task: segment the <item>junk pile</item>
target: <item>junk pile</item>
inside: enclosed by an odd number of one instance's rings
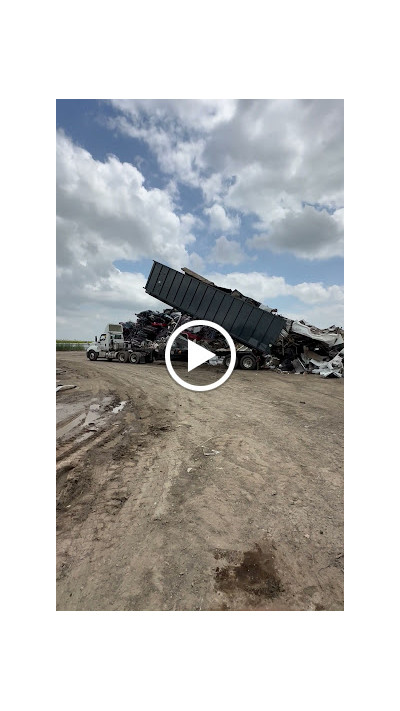
[[[136,347],[153,345],[156,342],[160,343],[167,339],[172,332],[181,321],[181,313],[177,312],[172,309],[166,309],[162,312],[157,312],[149,310],[138,313],[136,322],[130,321],[124,322],[120,322],[123,328],[123,335],[124,341],[129,342],[132,347]]]
[[[120,322],[123,328],[123,340],[128,343],[132,349],[151,347],[161,355],[165,349],[166,342],[174,330],[180,325],[191,320],[191,317],[173,309],[170,308],[160,312],[149,310],[138,313],[136,322],[130,321],[124,322]]]
[[[331,377],[341,378],[344,374],[344,330],[335,326],[324,329],[320,329],[305,322],[286,319],[286,328],[282,330],[277,342],[271,349],[271,354],[263,357],[263,364],[266,369],[274,370],[279,373],[308,374],[317,374],[324,378]],[[165,349],[166,342],[177,326],[189,321],[193,317],[171,309],[167,309],[162,312],[144,311],[137,314],[137,321],[121,322],[124,340],[130,343],[132,348],[152,346],[161,355]],[[226,348],[226,344],[219,331],[211,328],[200,326],[182,333],[187,337],[202,346],[214,351]],[[213,365],[220,365],[223,360],[216,358],[209,362]],[[238,349],[243,348],[240,343],[235,343]]]
[[[326,329],[320,329],[303,321],[295,321],[287,320],[286,328],[281,333],[277,342],[271,349],[271,355],[265,357],[265,367],[280,372],[293,372],[297,374],[309,373],[318,374],[322,377],[344,377],[344,330],[336,326],[332,326]]]
[[[262,356],[262,364],[266,369],[275,370],[280,373],[309,374],[317,374],[325,378],[330,376],[340,378],[344,376],[344,330],[336,326],[332,326],[326,329],[320,329],[303,321],[293,321],[286,318],[286,327],[281,333],[276,343],[271,349],[271,354]],[[226,344],[219,331],[209,328],[199,328],[194,333],[186,332],[188,338],[195,340],[200,345],[215,351],[226,348]],[[221,359],[216,358],[208,362],[212,365],[220,365]],[[234,343],[238,351],[247,349],[239,343]]]

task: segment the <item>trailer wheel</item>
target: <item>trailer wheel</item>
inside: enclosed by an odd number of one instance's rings
[[[240,368],[242,369],[249,370],[256,369],[257,361],[254,355],[250,354],[245,354],[240,360]]]
[[[129,356],[129,362],[135,364],[139,363],[140,361],[140,354],[137,352],[131,352]]]
[[[232,356],[228,355],[224,357],[223,364],[226,369],[228,369],[231,361],[231,357]],[[236,368],[238,364],[237,362],[237,358],[236,357],[235,368]]]
[[[127,362],[128,356],[129,355],[125,352],[127,351],[120,351],[117,356],[117,360],[122,363],[123,363]]]
[[[224,357],[223,364],[226,369],[228,369],[230,365],[231,361],[231,357],[232,356],[228,355]],[[237,366],[237,360],[236,358],[235,369]]]
[[[88,359],[92,361],[93,361],[97,360],[98,356],[98,353],[92,350],[90,350],[87,354]]]
[[[154,359],[154,355],[153,351],[152,351],[147,354],[146,353],[145,361],[149,363],[152,363]]]

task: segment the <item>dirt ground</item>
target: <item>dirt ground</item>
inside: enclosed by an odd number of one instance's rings
[[[139,365],[87,361],[85,353],[63,353],[57,355],[58,380],[78,385],[77,389],[57,392],[57,610],[343,610],[343,380],[260,371],[235,371],[227,382],[212,392],[189,392],[172,381],[163,363]],[[191,374],[198,384],[210,382],[210,366],[203,366]],[[186,363],[177,363],[175,368],[186,378]]]

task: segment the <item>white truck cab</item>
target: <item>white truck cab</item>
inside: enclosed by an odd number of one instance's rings
[[[90,344],[87,349],[87,357],[91,360],[97,360],[97,358],[106,358],[110,361],[123,353],[126,349],[125,343],[123,339],[123,327],[119,324],[108,324],[99,338],[95,337],[95,341]]]
[[[95,337],[95,341],[91,343],[86,350],[86,354],[88,359],[95,361],[99,358],[107,359],[109,361],[116,360],[124,363],[128,362],[133,363],[153,362],[155,347],[140,346],[135,350],[131,347],[131,343],[124,340],[123,333],[123,327],[119,324],[108,324],[99,338]]]

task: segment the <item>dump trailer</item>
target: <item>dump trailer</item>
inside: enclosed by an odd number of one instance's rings
[[[155,260],[144,289],[147,293],[172,307],[197,319],[208,320],[223,327],[231,335],[232,339],[242,345],[238,350],[236,365],[245,369],[255,368],[259,362],[263,362],[265,356],[270,354],[272,345],[276,342],[287,321],[284,318],[260,307],[258,303],[236,291],[222,288],[187,269],[183,273],[169,267]],[[224,364],[228,365],[230,356],[226,355]]]

